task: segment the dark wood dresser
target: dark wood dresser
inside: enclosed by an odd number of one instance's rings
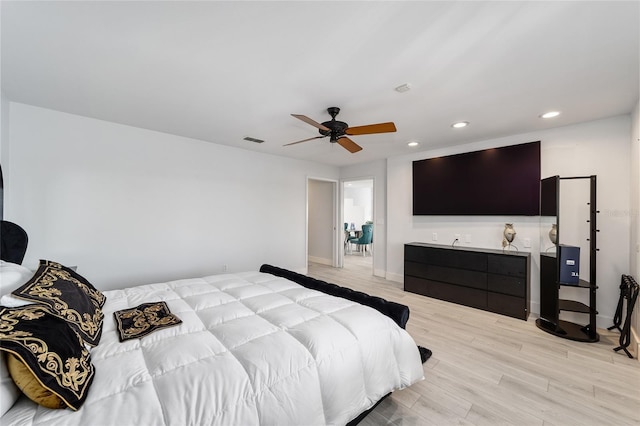
[[[530,311],[530,253],[465,247],[455,247],[414,242],[405,245],[404,262],[404,290],[447,301],[526,320]]]

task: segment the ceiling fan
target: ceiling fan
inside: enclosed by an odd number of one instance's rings
[[[393,122],[382,123],[353,127],[349,127],[347,123],[335,120],[336,115],[340,112],[340,108],[336,107],[328,107],[327,112],[331,115],[332,119],[321,124],[306,116],[297,114],[291,114],[292,116],[313,126],[319,129],[319,133],[323,136],[318,136],[286,144],[284,146],[292,145],[316,139],[329,137],[331,143],[337,143],[352,153],[362,150],[362,147],[357,144],[345,135],[350,136],[368,134],[395,132],[396,128]]]

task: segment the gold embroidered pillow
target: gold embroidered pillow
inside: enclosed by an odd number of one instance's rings
[[[182,321],[176,316],[170,313],[169,309],[165,302],[157,302],[153,303],[145,303],[131,309],[123,310],[114,312],[114,314],[118,329],[121,342],[130,339],[143,337],[151,333],[156,330],[180,324]]]
[[[101,308],[104,304],[106,299],[104,295],[96,289],[83,277],[74,271],[57,263],[44,260],[40,260],[40,265],[33,277],[22,286],[12,292],[15,297],[44,304],[49,307],[53,314],[65,320],[80,336],[86,343],[92,346],[96,346],[101,338],[103,322],[103,314]]]
[[[73,269],[56,262],[45,260],[40,260],[40,265],[44,264],[49,266],[53,268],[57,268],[62,270],[66,272],[71,277],[81,283],[83,289],[92,300],[94,304],[95,304],[101,308],[103,307],[106,301],[106,296],[101,292],[94,287],[88,280],[78,273]]]
[[[69,407],[74,410],[79,409],[85,400],[94,376],[94,371],[89,352],[79,335],[63,320],[54,315],[46,306],[36,304],[15,308],[0,307],[0,350],[7,352],[7,367],[14,381],[24,394],[35,402],[49,408],[64,408]]]

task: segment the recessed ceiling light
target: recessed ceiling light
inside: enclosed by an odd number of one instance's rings
[[[411,84],[407,83],[401,85],[396,87],[394,90],[401,93],[409,91],[411,88]]]
[[[469,125],[469,122],[463,121],[461,122],[457,122],[451,125],[451,127],[456,128],[461,128],[465,127]]]
[[[540,115],[541,118],[551,118],[556,117],[561,114],[560,113],[559,111],[551,111]]]
[[[419,143],[415,141],[411,141],[410,143],[409,141],[407,145],[410,147],[415,147],[419,145]]]

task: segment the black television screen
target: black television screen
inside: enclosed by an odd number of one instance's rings
[[[413,162],[413,215],[525,215],[532,216],[539,215],[540,207],[540,141],[528,143],[421,160]]]

